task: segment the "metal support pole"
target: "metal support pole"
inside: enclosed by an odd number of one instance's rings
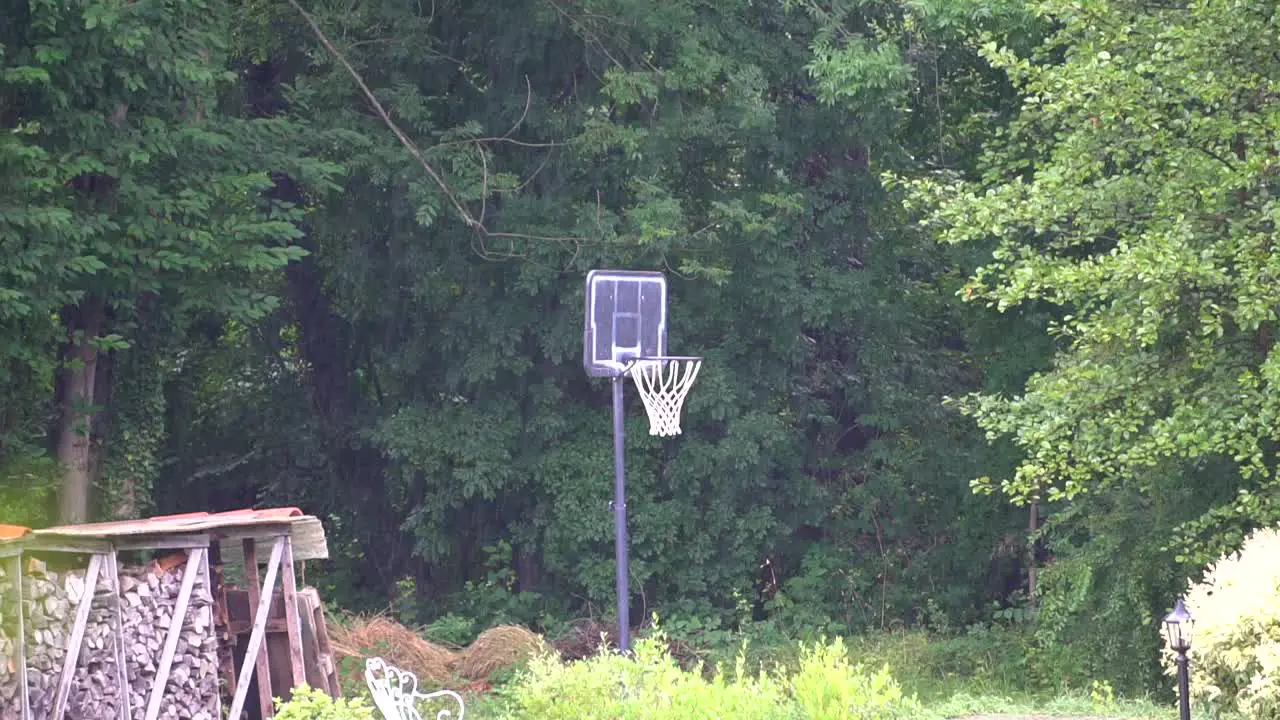
[[[1179,702],[1180,720],[1190,720],[1191,716],[1189,697],[1189,679],[1188,658],[1186,652],[1179,652],[1176,660],[1178,672],[1178,682]]]
[[[613,394],[613,424],[615,451],[615,548],[617,572],[617,606],[619,629],[619,649],[626,654],[630,649],[629,616],[628,560],[625,491],[624,381],[625,376],[620,375],[613,378],[612,388]]]

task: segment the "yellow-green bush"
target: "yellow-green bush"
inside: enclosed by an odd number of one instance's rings
[[[1202,582],[1190,586],[1185,602],[1194,619],[1194,641],[1191,653],[1191,690],[1193,699],[1225,709],[1237,709],[1246,716],[1258,720],[1280,720],[1280,531],[1269,529],[1257,532],[1247,539],[1239,552],[1225,557],[1209,568]],[[1176,672],[1172,652],[1167,647],[1163,659],[1168,675]]]
[[[362,698],[349,699],[345,698],[335,700],[325,693],[305,686],[294,688],[291,700],[287,702],[277,701],[276,720],[377,720],[373,710]]]
[[[788,679],[792,697],[801,717],[813,720],[891,720],[920,718],[923,709],[914,698],[906,697],[886,666],[874,673],[865,673],[862,666],[851,666],[848,660],[848,652],[841,638],[837,638],[833,643],[823,642],[802,648],[799,671]]]
[[[843,642],[820,643],[803,651],[799,670],[793,673],[780,670],[749,673],[741,654],[732,673],[718,672],[708,681],[699,668],[685,672],[667,652],[665,637],[657,633],[636,643],[634,659],[607,652],[580,662],[564,664],[554,657],[537,658],[510,689],[508,719],[534,720],[688,720],[730,718],[745,720],[790,717],[817,720],[892,720],[923,717],[923,710],[913,698],[907,698],[886,670],[869,675],[849,663]]]

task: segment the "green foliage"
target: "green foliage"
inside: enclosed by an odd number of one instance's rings
[[[53,524],[54,500],[60,472],[56,464],[48,455],[31,453],[27,451],[7,456],[0,455],[0,523],[24,525],[30,527],[44,527]]]
[[[921,717],[923,707],[913,698],[905,695],[886,667],[869,674],[862,665],[851,666],[848,659],[848,650],[840,637],[832,642],[824,642],[801,648],[800,669],[789,678],[790,690],[801,716],[815,720],[889,720]]]
[[[849,665],[846,646],[839,639],[802,648],[798,670],[748,673],[745,656],[739,654],[731,674],[719,668],[709,680],[700,667],[683,671],[668,652],[665,633],[658,631],[636,642],[634,659],[610,653],[566,665],[548,655],[535,660],[507,692],[511,704],[507,717],[553,718],[757,718],[788,717],[861,720],[920,717],[923,708],[912,698],[907,698],[886,670],[866,674],[861,666]]]
[[[566,665],[549,656],[536,659],[508,692],[512,705],[508,718],[532,717],[553,720],[636,718],[703,718],[724,717],[763,718],[777,717],[786,706],[785,692],[780,684],[766,675],[750,676],[741,662],[730,677],[719,673],[712,681],[705,680],[700,673],[683,671],[667,653],[659,635],[636,642],[634,659],[615,654],[603,654],[587,660]]]
[[[1280,548],[1280,530],[1266,529],[1252,533],[1238,552],[1223,557],[1207,568],[1202,581],[1191,584],[1185,598],[1186,605],[1194,620],[1194,640],[1191,653],[1191,692],[1194,699],[1214,708],[1215,712],[1235,710],[1247,717],[1266,720],[1280,717],[1280,566],[1276,561]],[[1166,644],[1162,663],[1169,677],[1177,677],[1173,651]]]
[[[892,92],[846,90],[835,105],[815,101],[811,40],[828,22],[800,8],[667,1],[589,3],[565,14],[536,1],[482,12],[463,2],[436,3],[434,15],[410,6],[319,3],[307,7],[349,60],[473,216],[487,216],[479,236],[367,105],[347,73],[287,8],[245,5],[247,71],[240,90],[249,108],[307,126],[304,152],[343,165],[342,194],[311,193],[303,243],[312,253],[287,278],[290,302],[280,321],[298,334],[247,338],[215,349],[218,381],[183,399],[200,421],[158,491],[171,499],[191,472],[244,457],[221,496],[301,504],[327,519],[336,552],[325,586],[352,606],[381,610],[390,598],[417,623],[452,611],[485,622],[505,617],[547,628],[548,616],[589,613],[612,604],[614,577],[610,501],[607,393],[580,368],[581,276],[592,267],[664,268],[672,281],[672,345],[710,358],[686,407],[685,435],[665,443],[648,436],[638,402],[629,397],[628,456],[633,568],[638,610],[674,607],[730,628],[783,607],[795,625],[820,617],[831,632],[917,620],[920,587],[934,588],[943,611],[963,622],[1018,580],[1001,538],[1021,521],[1010,510],[967,495],[962,480],[992,466],[974,428],[938,405],[944,394],[981,387],[983,374],[968,364],[968,321],[950,302],[958,254],[916,231],[879,187],[870,162],[905,163],[961,147],[972,136],[949,132],[942,150],[936,129],[979,110],[987,95],[928,93],[899,72]],[[970,87],[993,87],[973,50],[950,44],[938,77]],[[898,12],[888,5],[842,9],[841,22],[877,22]],[[919,64],[896,39],[878,53],[899,66]],[[803,575],[770,609],[763,596]]]
[[[371,706],[362,698],[342,698],[335,700],[326,693],[303,685],[293,688],[291,699],[286,702],[276,701],[276,712],[275,717],[281,720],[374,720],[377,716]]]
[[[1177,9],[1126,3],[1101,3],[1089,13],[1070,3],[1045,2],[1037,10],[1061,29],[1034,55],[1019,54],[993,41],[983,46],[985,55],[1020,85],[1024,101],[1021,113],[984,156],[982,180],[954,184],[941,177],[915,184],[914,200],[932,207],[929,220],[947,242],[997,241],[999,247],[966,288],[966,297],[999,310],[1041,302],[1058,308],[1052,330],[1061,347],[1052,369],[1036,375],[1018,396],[971,395],[961,404],[991,435],[1012,437],[1027,456],[1000,486],[1015,498],[1065,498],[1122,483],[1150,491],[1153,468],[1222,457],[1238,466],[1245,497],[1270,495],[1274,353],[1271,339],[1277,284],[1270,281],[1270,163],[1263,147],[1275,121],[1265,79],[1277,60],[1268,50],[1270,7],[1211,1]],[[1198,533],[1231,523],[1234,498],[1210,524],[1189,527]],[[1264,505],[1246,522],[1267,522],[1272,512]]]

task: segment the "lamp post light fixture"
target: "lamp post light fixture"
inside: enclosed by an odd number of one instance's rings
[[[1173,609],[1163,620],[1163,628],[1166,639],[1171,649],[1175,652],[1178,676],[1178,685],[1180,720],[1190,720],[1188,653],[1191,647],[1193,618],[1184,605],[1183,598],[1178,598]]]

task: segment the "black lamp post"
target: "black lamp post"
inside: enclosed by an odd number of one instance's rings
[[[1188,653],[1191,647],[1193,619],[1185,607],[1183,600],[1179,598],[1176,602],[1173,611],[1166,616],[1163,621],[1164,634],[1171,648],[1176,654],[1180,716],[1180,720],[1190,720]]]

